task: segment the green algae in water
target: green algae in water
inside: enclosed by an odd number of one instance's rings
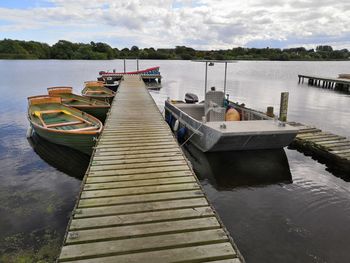
[[[5,251],[1,251],[0,262],[19,263],[53,262],[55,261],[60,250],[60,246],[62,242],[62,237],[56,233],[52,232],[46,231],[44,235],[37,233],[33,232],[27,237],[23,234],[16,234],[12,236],[5,238],[5,242],[8,246]],[[38,248],[32,248],[28,247],[28,243],[37,243]]]

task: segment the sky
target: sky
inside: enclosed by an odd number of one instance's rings
[[[342,0],[221,0],[131,0],[127,1],[117,0],[0,0],[0,39],[6,38],[24,40],[33,40],[47,43],[51,45],[62,39],[70,41],[87,43],[91,41],[107,43],[113,47],[122,48],[135,45],[139,47],[172,48],[176,46],[183,45],[203,50],[220,49],[227,49],[240,46],[261,48],[265,47],[276,48],[285,48],[303,46],[307,48],[314,48],[318,45],[330,45],[337,49],[350,48],[350,0]]]

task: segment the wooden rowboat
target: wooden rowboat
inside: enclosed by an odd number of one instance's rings
[[[82,95],[89,98],[96,99],[104,101],[111,103],[112,102],[115,95],[115,92],[109,89],[104,87],[104,85],[100,82],[97,81],[93,82],[85,82],[85,87],[82,91]]]
[[[107,102],[90,98],[78,95],[72,93],[72,87],[52,87],[47,89],[49,96],[61,97],[63,105],[76,108],[89,114],[97,118],[102,121],[104,121],[107,113],[111,105]]]
[[[96,118],[77,109],[63,105],[60,97],[52,97],[44,95],[40,96],[28,97],[28,119],[33,129],[38,135],[51,142],[73,148],[87,154],[91,154],[97,138],[101,132],[103,127],[102,123]]]

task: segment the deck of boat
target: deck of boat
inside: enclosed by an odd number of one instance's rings
[[[163,262],[199,262],[236,263],[244,261],[226,230],[208,201],[186,159],[139,75],[124,75],[113,103],[103,132],[98,141],[88,170],[84,179],[82,189],[70,222],[58,262]]]

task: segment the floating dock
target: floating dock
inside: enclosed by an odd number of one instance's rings
[[[339,170],[350,171],[350,140],[345,137],[326,132],[314,127],[295,122],[289,122],[289,124],[298,128],[299,128],[298,134],[291,146],[304,152],[310,153],[317,156],[322,157],[323,159],[331,161],[333,165],[336,165]]]
[[[316,76],[308,75],[298,75],[299,83],[303,83],[306,78],[308,82],[308,85],[312,86],[316,86],[321,88],[328,89],[336,90],[337,91],[350,92],[350,79],[340,78],[332,78]]]
[[[199,262],[236,263],[244,261],[234,243],[212,207],[210,205],[196,177],[172,133],[162,116],[139,75],[124,75],[105,124],[105,127],[98,141],[82,185],[82,189],[68,227],[58,262],[121,262]]]

